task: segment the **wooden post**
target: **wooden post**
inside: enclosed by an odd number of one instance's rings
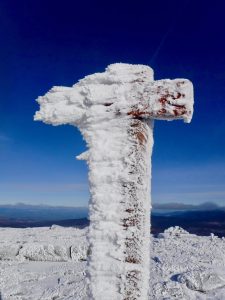
[[[89,177],[91,198],[89,204],[89,211],[90,223],[88,237],[91,252],[88,263],[87,281],[88,285],[88,298],[96,300],[121,300],[148,299],[149,285],[150,229],[150,215],[151,203],[150,199],[151,157],[153,142],[153,119],[161,119],[165,120],[180,119],[190,122],[193,111],[193,90],[192,85],[188,80],[182,79],[153,81],[153,70],[147,66],[139,65],[115,64],[109,66],[104,73],[99,73],[88,76],[81,80],[71,88],[55,87],[43,97],[39,97],[40,111],[36,113],[35,118],[54,125],[70,124],[78,127],[85,139],[89,150],[77,158],[87,160],[89,167]]]

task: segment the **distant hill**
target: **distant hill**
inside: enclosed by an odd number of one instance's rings
[[[53,225],[57,225],[65,227],[77,227],[81,228],[85,227],[89,225],[89,222],[87,218],[76,219],[60,220],[49,220],[39,221],[27,219],[13,219],[0,218],[0,227],[7,227],[18,228],[37,227],[49,227]]]
[[[176,211],[187,210],[185,211],[194,210],[200,211],[211,210],[217,210],[217,209],[221,210],[225,210],[225,207],[220,206],[215,203],[209,202],[205,202],[198,205],[188,204],[182,203],[173,202],[169,203],[157,203],[153,204],[153,210],[156,211],[165,211],[163,212],[170,211]]]
[[[29,205],[20,203],[13,205],[0,205],[0,218],[28,220],[36,221],[57,220],[74,219],[87,218],[88,214],[88,210],[87,207],[73,207],[59,206],[37,205]]]
[[[210,235],[211,232],[221,237],[225,235],[225,208],[209,203],[205,203],[197,206],[172,203],[167,204],[159,204],[154,207],[151,218],[152,227],[151,228],[152,233],[155,234],[162,232],[169,227],[174,226],[179,226],[191,233],[202,235]],[[88,217],[88,209],[84,207],[56,207],[41,205],[32,205],[18,204],[16,205],[0,205],[0,227],[12,227],[16,228],[35,227],[41,227],[50,226],[54,224],[66,227],[73,226],[83,227],[89,225]],[[185,206],[189,210],[184,210]]]

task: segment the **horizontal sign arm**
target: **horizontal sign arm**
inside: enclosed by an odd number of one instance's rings
[[[184,119],[185,122],[189,123],[191,120],[193,112],[193,88],[192,83],[188,80],[184,79],[180,79],[170,80],[164,80],[154,81],[146,86],[143,92],[142,98],[136,105],[132,106],[128,114],[134,117],[139,118],[146,118],[167,120],[178,119]]]

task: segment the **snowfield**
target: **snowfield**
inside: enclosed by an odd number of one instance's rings
[[[65,228],[55,225],[49,228],[30,228],[22,229],[0,228],[0,262],[1,266],[0,283],[1,300],[36,300],[87,299],[85,282],[86,260],[88,250],[86,240],[87,229]],[[214,236],[204,237],[193,235],[178,227],[168,229],[157,237],[152,237],[150,294],[149,299],[165,300],[176,299],[183,300],[194,299],[221,300],[225,299],[225,239]]]

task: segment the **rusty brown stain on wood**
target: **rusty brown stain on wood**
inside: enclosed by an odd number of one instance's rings
[[[140,111],[138,108],[137,110],[133,110],[127,113],[127,115],[130,115],[136,118],[141,117],[143,115],[150,115],[150,113],[143,110],[144,111]]]
[[[165,110],[167,109],[164,108],[160,109],[157,113],[157,115],[161,116],[159,115],[165,115],[167,111]]]
[[[182,97],[183,99],[184,95],[185,94],[181,94],[179,91],[175,97],[173,94],[166,93],[168,94],[162,95],[162,96],[159,100],[159,102],[163,104],[168,103],[169,103],[169,100],[167,99],[172,98],[174,100],[180,99]]]
[[[170,102],[170,99],[175,100],[177,100],[185,97],[185,94],[178,92],[175,94],[170,94],[168,90],[164,90],[162,94],[162,88],[160,85],[157,89],[157,94],[161,95],[159,99],[158,98],[159,104],[160,102],[162,106],[161,108],[157,113],[158,116],[162,116],[168,114],[168,112],[165,107],[166,107],[166,104],[170,105],[175,108],[173,110],[174,116],[179,116],[183,115],[187,112],[185,106],[185,105],[174,104]],[[149,116],[150,117],[153,113],[149,111],[147,106],[142,108],[144,109],[134,109],[136,108],[130,109],[132,110],[127,113],[127,115],[131,116],[135,119],[141,118],[145,116]],[[140,143],[143,144],[144,142],[144,138],[145,137],[138,133],[137,137]],[[181,81],[177,83],[178,88],[179,87],[186,82],[182,81]],[[133,127],[138,127],[138,125],[134,124],[130,125]]]
[[[146,138],[144,134],[140,131],[139,131],[135,133],[136,136],[139,142],[139,143],[143,145],[146,141]]]
[[[159,99],[159,101],[163,106],[166,102],[167,104],[167,98],[165,97],[163,97]]]
[[[178,109],[174,109],[173,112],[175,116],[181,116],[187,113],[186,109],[184,109],[186,108],[182,109],[176,108]]]
[[[142,120],[141,122],[141,120],[137,118],[138,119],[134,119],[130,126],[131,126],[132,130],[132,132],[131,130],[132,135],[136,136],[137,139],[140,145],[144,145],[146,143],[147,139],[147,138],[143,130]]]

